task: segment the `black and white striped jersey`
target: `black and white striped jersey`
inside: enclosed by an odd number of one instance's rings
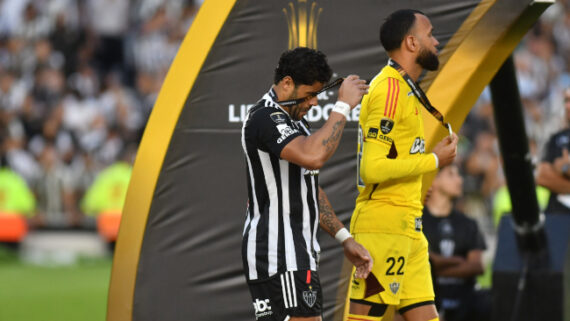
[[[248,200],[245,225],[243,230],[242,255],[245,273],[248,281],[263,280],[285,271],[308,270],[316,271],[320,249],[316,235],[319,223],[318,196],[318,171],[310,171],[280,158],[281,150],[298,135],[310,135],[309,125],[304,119],[300,121],[293,121],[287,112],[278,105],[276,94],[272,88],[249,112],[242,128],[242,146],[246,157],[247,171]]]

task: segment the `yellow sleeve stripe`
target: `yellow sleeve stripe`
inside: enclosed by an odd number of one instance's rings
[[[386,101],[385,105],[384,116],[394,119],[397,105],[398,104],[399,90],[400,92],[399,83],[397,79],[389,77],[388,80],[388,89],[386,97]]]

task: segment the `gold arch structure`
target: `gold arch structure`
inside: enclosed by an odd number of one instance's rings
[[[123,321],[132,320],[134,292],[141,247],[148,215],[159,175],[174,128],[190,91],[213,44],[236,0],[209,0],[204,2],[180,47],[177,55],[171,66],[158,96],[138,151],[125,204],[114,256],[109,292],[107,314],[107,321]]]

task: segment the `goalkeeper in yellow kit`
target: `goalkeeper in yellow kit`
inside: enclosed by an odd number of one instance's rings
[[[351,283],[349,321],[381,320],[389,306],[395,306],[407,321],[421,321],[438,320],[430,271],[427,242],[421,230],[422,205],[421,200],[422,175],[452,162],[456,154],[457,137],[454,133],[436,145],[431,153],[426,154],[422,114],[426,98],[416,82],[424,69],[436,70],[439,64],[436,47],[439,43],[432,34],[432,26],[428,18],[421,12],[407,9],[393,12],[380,28],[380,39],[390,58],[387,66],[372,80],[368,95],[363,96],[359,124],[358,169],[358,183],[360,192],[351,221],[351,231],[356,241],[365,246],[373,257],[374,263],[372,273],[385,290],[376,289],[371,280],[353,279]]]

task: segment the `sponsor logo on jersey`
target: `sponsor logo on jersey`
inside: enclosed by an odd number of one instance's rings
[[[254,308],[255,312],[256,320],[261,317],[272,315],[273,313],[270,303],[270,299],[261,300],[256,298],[256,299],[253,303]]]
[[[418,153],[422,154],[425,153],[425,140],[422,138],[417,137],[414,141],[410,150],[410,154],[414,154]]]
[[[282,135],[278,138],[277,143],[279,144],[285,140],[288,137],[296,133],[298,133],[298,130],[296,129],[291,128],[289,125],[285,124],[279,124],[276,126],[280,134]]]
[[[396,294],[398,292],[400,285],[400,283],[398,282],[393,282],[389,284],[390,289],[393,294]]]
[[[378,139],[383,140],[389,143],[393,143],[393,139],[387,136],[383,135],[379,135],[378,138]]]
[[[390,133],[393,128],[394,124],[394,122],[392,119],[388,118],[383,118],[380,123],[380,128],[383,134],[387,134]]]
[[[378,128],[369,128],[368,132],[366,137],[369,138],[377,138],[378,134]]]
[[[286,117],[284,113],[280,112],[273,112],[275,113],[271,113],[270,116],[273,121],[278,124],[281,124],[286,122]]]
[[[309,286],[309,290],[307,291],[303,291],[302,294],[304,302],[310,307],[313,307],[314,303],[315,304],[317,297],[317,292],[313,290],[311,286]]]
[[[312,170],[304,169],[304,175],[309,175],[314,176],[319,174],[319,170]]]

